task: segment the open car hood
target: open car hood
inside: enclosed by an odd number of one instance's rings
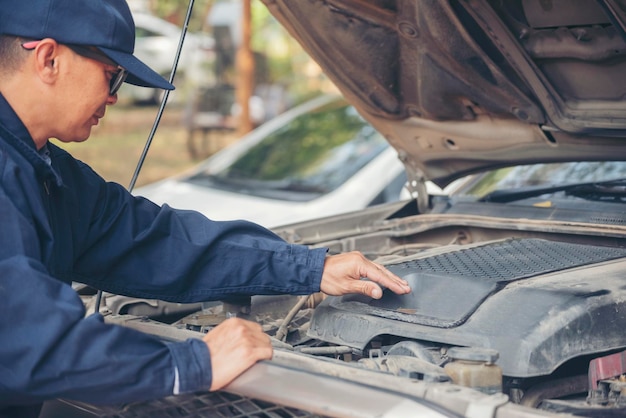
[[[626,0],[309,0],[305,1],[263,0],[271,12],[303,46],[348,99],[393,145],[413,178],[419,180],[430,179],[441,187],[464,175],[502,166],[542,162],[623,159],[626,150]]]

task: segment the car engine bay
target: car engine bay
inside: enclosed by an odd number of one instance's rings
[[[330,366],[340,363],[435,385],[458,384],[486,394],[505,394],[510,402],[546,411],[598,417],[621,416],[626,412],[625,394],[626,350],[626,290],[622,278],[626,265],[624,226],[576,223],[565,220],[512,220],[505,217],[451,214],[408,215],[415,202],[399,202],[356,213],[288,226],[275,231],[290,241],[329,248],[331,253],[360,250],[369,258],[383,264],[410,283],[414,291],[401,297],[386,290],[379,301],[363,296],[325,297],[322,293],[308,296],[253,296],[183,307],[187,312],[176,312],[159,301],[149,307],[146,301],[129,299],[121,304],[106,303],[109,314],[142,316],[202,335],[231,315],[257,321],[272,338],[275,349],[331,361]],[[343,228],[333,228],[333,222],[340,222]]]

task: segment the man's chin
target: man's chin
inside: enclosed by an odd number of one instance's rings
[[[84,136],[60,137],[54,138],[57,140],[64,143],[78,143],[86,141],[89,137],[91,133],[92,132],[88,132],[90,133]]]

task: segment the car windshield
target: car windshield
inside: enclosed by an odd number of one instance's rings
[[[562,193],[564,197],[586,198],[591,200],[622,199],[626,180],[626,162],[618,161],[607,161],[603,162],[581,162],[538,164],[501,168],[478,176],[459,191],[458,195],[470,196],[483,201],[505,202],[518,201],[523,199],[542,196],[547,194]]]
[[[259,196],[289,200],[309,200],[336,189],[385,149],[388,145],[384,138],[360,116],[354,108],[342,102],[336,102],[319,108],[293,119],[242,154],[226,168],[218,172],[213,172],[209,169],[194,176],[188,180],[197,184],[225,189]]]

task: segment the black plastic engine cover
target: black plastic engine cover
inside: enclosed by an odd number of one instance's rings
[[[516,239],[456,248],[387,267],[410,282],[413,292],[408,295],[398,296],[386,290],[381,300],[358,296],[331,297],[316,309],[309,333],[311,337],[334,343],[363,349],[373,337],[386,334],[449,345],[486,347],[498,350],[500,354],[499,364],[507,376],[524,377],[546,375],[571,358],[626,346],[626,334],[622,331],[626,325],[626,249],[585,245],[535,239]]]

